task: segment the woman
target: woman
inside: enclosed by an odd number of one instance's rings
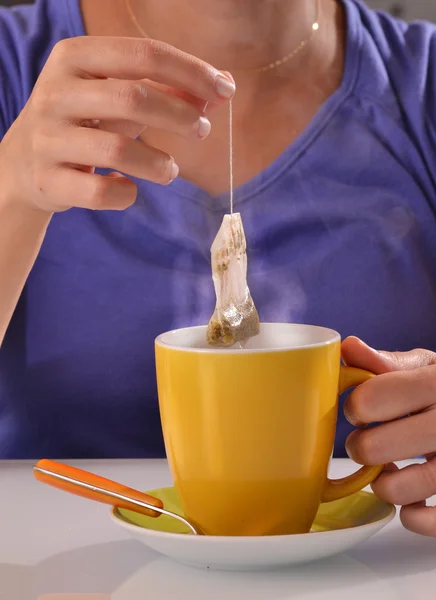
[[[0,130],[0,338],[4,337],[0,357],[0,452],[2,457],[160,456],[164,455],[156,396],[152,341],[156,335],[171,328],[207,322],[215,306],[208,250],[228,205],[228,136],[229,102],[233,97],[236,208],[242,213],[249,247],[250,287],[262,320],[316,323],[338,329],[344,338],[343,355],[345,362],[386,374],[360,387],[346,400],[346,413],[352,425],[379,424],[350,434],[346,450],[358,462],[377,464],[427,454],[428,462],[398,471],[392,463],[373,485],[379,496],[402,505],[402,521],[413,531],[436,536],[436,513],[424,503],[436,490],[436,409],[435,405],[436,293],[436,189],[432,166],[436,163],[435,28],[429,24],[408,25],[372,11],[355,0],[244,0],[130,0],[81,0],[38,0],[34,6],[0,10]],[[350,430],[340,413],[335,453],[341,456]],[[430,349],[394,354],[376,353],[353,335],[386,350]]]

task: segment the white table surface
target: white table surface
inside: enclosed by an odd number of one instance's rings
[[[292,599],[355,600],[412,600],[436,599],[436,540],[415,535],[403,529],[398,517],[376,536],[344,555],[325,561],[288,570],[268,573],[230,573],[198,570],[178,565],[154,553],[130,538],[110,521],[108,514],[109,507],[66,494],[37,482],[33,479],[31,462],[0,462],[0,600],[288,600]],[[162,460],[136,461],[70,461],[75,465],[143,490],[169,485],[171,481],[166,462]],[[354,470],[353,464],[346,460],[333,460],[330,473],[337,478]]]

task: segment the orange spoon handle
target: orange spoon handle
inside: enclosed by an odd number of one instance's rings
[[[83,470],[46,459],[41,459],[34,467],[34,477],[39,481],[75,495],[121,508],[134,511],[150,517],[158,517],[160,512],[154,511],[153,507],[163,509],[163,504],[159,499],[113,481]],[[135,501],[149,505],[148,507],[138,505]]]

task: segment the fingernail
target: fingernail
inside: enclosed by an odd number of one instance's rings
[[[174,161],[171,168],[170,177],[170,182],[171,182],[177,177],[179,173],[179,168],[178,166]]]
[[[345,417],[350,424],[355,425],[355,419],[354,417],[349,410],[347,406],[347,404],[345,401],[343,408],[343,412]]]
[[[361,344],[362,345],[373,352],[378,353],[378,350],[369,345],[361,339],[359,338],[355,338],[358,339]]]
[[[348,340],[352,340],[356,341],[362,345],[369,347],[362,339],[356,336],[352,335],[351,335],[347,337]]]
[[[379,351],[370,346],[364,341],[360,338],[356,336],[348,336],[350,337],[346,339],[352,339],[358,342],[361,346],[374,353],[379,354]]]
[[[222,71],[223,74],[228,77],[229,80],[235,84],[235,81],[231,73],[227,71]]]
[[[235,84],[230,81],[227,77],[220,73],[216,77],[215,83],[216,89],[219,95],[224,98],[229,99],[233,96],[236,90]]]
[[[198,136],[202,139],[203,139],[208,136],[211,130],[211,124],[209,120],[205,117],[203,117],[203,116],[199,118],[198,131],[197,130]]]
[[[384,471],[387,472],[396,472],[399,470],[397,466],[393,463],[387,463],[384,468]]]
[[[353,459],[352,452],[352,442],[349,438],[353,435],[351,433],[346,440],[345,443],[345,449],[347,454],[350,459]]]

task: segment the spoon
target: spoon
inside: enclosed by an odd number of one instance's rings
[[[183,517],[165,509],[162,501],[154,497],[92,473],[67,465],[43,458],[35,464],[33,468],[34,476],[37,480],[72,494],[119,508],[125,509],[139,513],[149,517],[156,518],[163,514],[175,519],[187,526],[193,535],[203,535],[202,531]]]

